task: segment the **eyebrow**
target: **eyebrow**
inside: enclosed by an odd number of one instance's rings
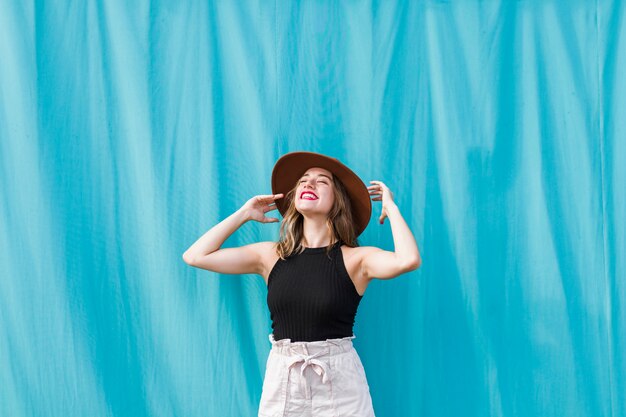
[[[323,176],[329,179],[330,180],[332,180],[332,178],[324,174],[319,174],[318,177]],[[309,176],[309,174],[304,174],[301,178],[306,177],[304,176]]]

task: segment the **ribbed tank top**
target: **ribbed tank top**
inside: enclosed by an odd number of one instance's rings
[[[312,248],[305,248],[303,253],[290,256],[284,260],[279,258],[268,276],[268,287],[267,302],[270,312],[273,332],[275,340],[290,338],[292,342],[325,340],[331,338],[340,338],[353,335],[353,326],[358,306],[362,298],[358,293],[345,267],[340,240],[333,245],[330,254],[326,254],[326,247]]]

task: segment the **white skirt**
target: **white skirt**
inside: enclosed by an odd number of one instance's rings
[[[285,417],[289,416],[308,417],[322,417],[326,416],[341,417],[353,416],[366,417],[375,417],[365,371],[359,356],[353,346],[352,340],[355,336],[311,342],[293,342],[289,339],[274,340],[273,332],[268,336],[272,346],[267,361],[262,393],[259,408],[258,417]]]

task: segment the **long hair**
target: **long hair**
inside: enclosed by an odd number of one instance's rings
[[[334,243],[340,240],[348,246],[353,247],[359,246],[355,226],[350,199],[343,183],[334,174],[332,175],[334,198],[334,204],[330,211],[326,220],[328,228],[331,232],[331,242],[326,251],[327,257]],[[277,253],[282,260],[292,255],[302,253],[305,248],[302,243],[304,237],[303,230],[304,216],[296,210],[295,203],[296,193],[299,182],[286,194],[285,198],[289,203],[280,226],[280,235],[277,247]]]

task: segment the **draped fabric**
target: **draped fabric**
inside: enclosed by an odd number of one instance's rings
[[[223,275],[187,266],[181,255],[193,242],[255,195],[271,193],[270,176],[274,162],[287,151],[306,150],[334,155],[364,179],[384,181],[421,248],[422,267],[392,280],[372,280],[357,312],[354,343],[366,371],[377,416],[523,416],[626,416],[626,36],[624,3],[619,1],[271,1],[0,1],[0,416],[256,416],[270,343],[265,283],[259,275]],[[279,224],[247,222],[226,239],[223,248],[278,238]],[[394,250],[390,219],[379,225],[381,202],[373,202],[373,217],[359,244]]]

